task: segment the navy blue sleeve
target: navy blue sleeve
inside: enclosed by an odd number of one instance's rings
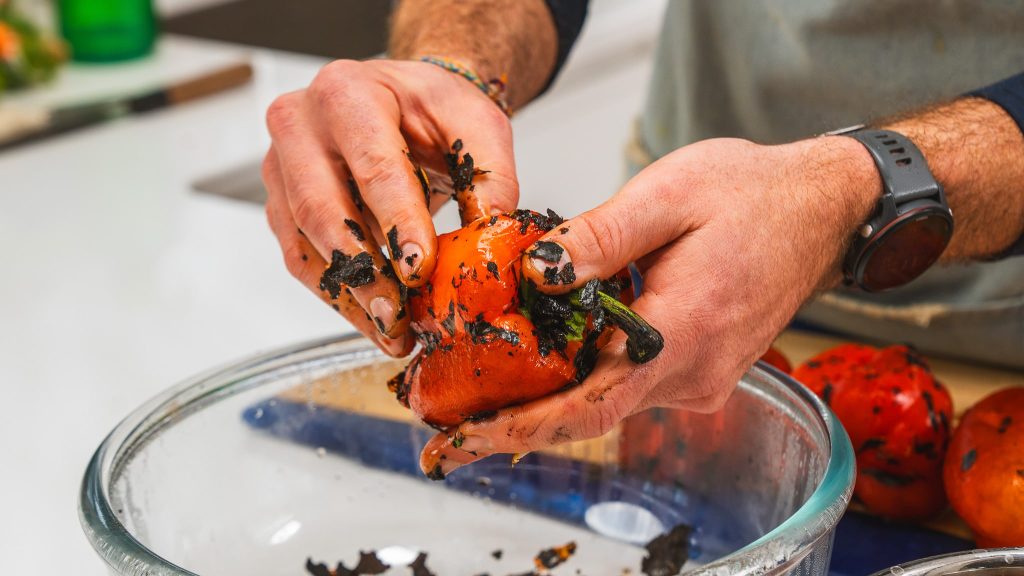
[[[589,0],[545,0],[551,14],[558,34],[558,49],[555,67],[541,93],[546,92],[554,81],[567,60],[568,56],[582,29],[587,13]]]
[[[1024,72],[986,87],[971,92],[966,95],[987,99],[1003,108],[1015,122],[1020,130],[1024,134]],[[1008,249],[997,255],[992,259],[999,259],[1014,256],[1024,256],[1024,233]]]

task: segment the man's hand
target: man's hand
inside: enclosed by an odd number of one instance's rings
[[[454,58],[475,71],[483,79],[507,77],[507,103],[517,108],[537,94],[554,68],[558,41],[553,20],[543,0],[404,0],[395,10],[389,52],[396,60],[336,61],[323,68],[307,89],[281,96],[269,108],[266,119],[273,143],[263,163],[263,178],[268,191],[267,218],[283,250],[288,271],[389,353],[398,357],[409,352],[415,342],[409,334],[403,287],[421,286],[431,274],[436,259],[436,234],[430,217],[452,190],[443,157],[459,139],[487,174],[478,178],[475,192],[459,199],[464,220],[516,208],[518,193],[510,124],[503,111],[469,80],[418,59],[425,56]],[[388,245],[390,263],[381,252],[380,245]]]
[[[740,140],[708,140],[681,149],[656,162],[635,177],[609,202],[566,223],[570,231],[543,238],[563,245],[565,262],[573,262],[578,286],[595,277],[608,277],[634,259],[644,273],[643,292],[632,307],[665,335],[665,349],[655,360],[640,366],[630,363],[624,352],[624,337],[619,333],[601,353],[595,371],[577,388],[518,407],[506,409],[487,422],[465,423],[458,429],[461,449],[453,448],[449,435],[437,435],[424,449],[421,464],[427,471],[440,464],[444,472],[493,453],[523,452],[604,434],[626,416],[656,405],[710,411],[723,406],[739,379],[814,292],[835,286],[841,279],[840,262],[856,229],[867,219],[882,192],[878,171],[866,149],[850,137],[822,137],[769,148]],[[1024,232],[1024,135],[1002,108],[986,100],[966,98],[881,125],[908,136],[923,152],[936,179],[942,184],[956,221],[955,232],[942,261],[985,259],[1004,250]],[[534,268],[527,258],[522,267],[544,291],[571,288],[543,284],[541,271],[551,263],[539,262]]]
[[[273,143],[263,163],[263,178],[268,190],[267,216],[282,248],[289,271],[306,286],[342,313],[349,321],[393,355],[405,355],[413,346],[399,283],[414,287],[423,284],[432,272],[436,255],[436,236],[430,214],[447,196],[440,191],[451,190],[442,158],[457,138],[478,158],[486,159],[486,182],[467,209],[466,218],[514,209],[518,199],[510,123],[504,113],[470,82],[436,66],[419,62],[373,61],[369,62],[337,61],[325,67],[307,89],[283,95],[268,109],[267,122]],[[416,171],[420,163],[431,183],[426,190]],[[387,243],[393,264],[389,267],[378,247]],[[331,263],[335,274],[326,284],[320,278]]]
[[[559,443],[601,436],[627,416],[655,405],[712,412],[722,406],[743,374],[767,348],[805,300],[816,291],[837,283],[840,277],[840,259],[853,229],[865,218],[882,188],[869,152],[851,138],[831,137],[771,147],[731,139],[709,140],[680,149],[641,171],[611,201],[566,223],[567,233],[556,231],[545,238],[564,247],[563,264],[572,261],[578,281],[569,287],[543,284],[543,269],[552,263],[524,261],[524,270],[544,291],[566,291],[596,277],[609,277],[634,260],[644,274],[643,292],[631,307],[660,330],[666,341],[662,354],[647,364],[635,365],[626,357],[624,336],[618,332],[601,354],[594,372],[577,388],[503,411],[491,420],[460,425],[461,449],[454,448],[448,435],[440,434],[425,447],[421,464],[426,471],[439,463],[445,472],[492,453],[526,452]]]

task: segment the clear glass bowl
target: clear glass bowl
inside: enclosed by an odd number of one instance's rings
[[[375,550],[383,561],[398,568],[425,551],[430,570],[438,575],[523,573],[533,569],[534,556],[542,549],[575,541],[576,554],[553,574],[622,575],[626,569],[638,575],[648,540],[681,524],[692,526],[687,572],[713,574],[827,574],[834,527],[848,504],[854,480],[854,457],[848,438],[826,407],[803,387],[770,367],[753,367],[723,410],[711,415],[659,409],[634,416],[605,437],[528,455],[513,467],[508,456],[498,455],[456,471],[441,483],[422,478],[417,467],[419,449],[433,431],[418,423],[394,399],[384,384],[403,364],[383,356],[365,339],[352,335],[297,346],[217,370],[168,390],[133,412],[105,439],[86,468],[78,509],[86,536],[114,575],[302,575],[308,557],[332,567],[340,560],[352,568],[362,551]],[[410,574],[404,566],[387,573]]]
[[[877,572],[874,576],[1024,576],[1024,548],[999,548],[997,549],[982,549],[930,557],[895,566],[889,569]]]

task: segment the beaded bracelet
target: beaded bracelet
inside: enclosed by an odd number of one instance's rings
[[[422,56],[420,61],[435,65],[458,75],[471,82],[486,95],[507,115],[512,116],[505,96],[507,87],[505,75],[485,82],[473,70],[454,59],[430,56]]]

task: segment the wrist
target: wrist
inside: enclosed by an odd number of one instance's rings
[[[987,258],[1002,251],[1024,232],[1024,136],[1012,118],[998,105],[980,98],[963,98],[946,105],[925,111],[916,115],[887,123],[884,127],[901,133],[911,140],[922,152],[934,177],[944,188],[947,201],[957,220],[956,230],[942,258],[947,261],[963,261]]]
[[[882,195],[882,182],[877,166],[867,149],[855,139],[844,136],[823,136],[794,143],[802,149],[799,158],[801,189],[812,197],[805,199],[806,205],[818,207],[813,212],[811,226],[817,230],[811,248],[817,251],[818,262],[816,290],[824,290],[837,286],[843,279],[842,265],[854,235],[866,223]]]
[[[419,56],[418,61],[435,66],[458,76],[467,81],[489,98],[506,115],[511,116],[511,112],[506,95],[506,79],[505,74],[498,78],[487,78],[482,76],[469,64],[465,61],[445,56],[429,55]]]

